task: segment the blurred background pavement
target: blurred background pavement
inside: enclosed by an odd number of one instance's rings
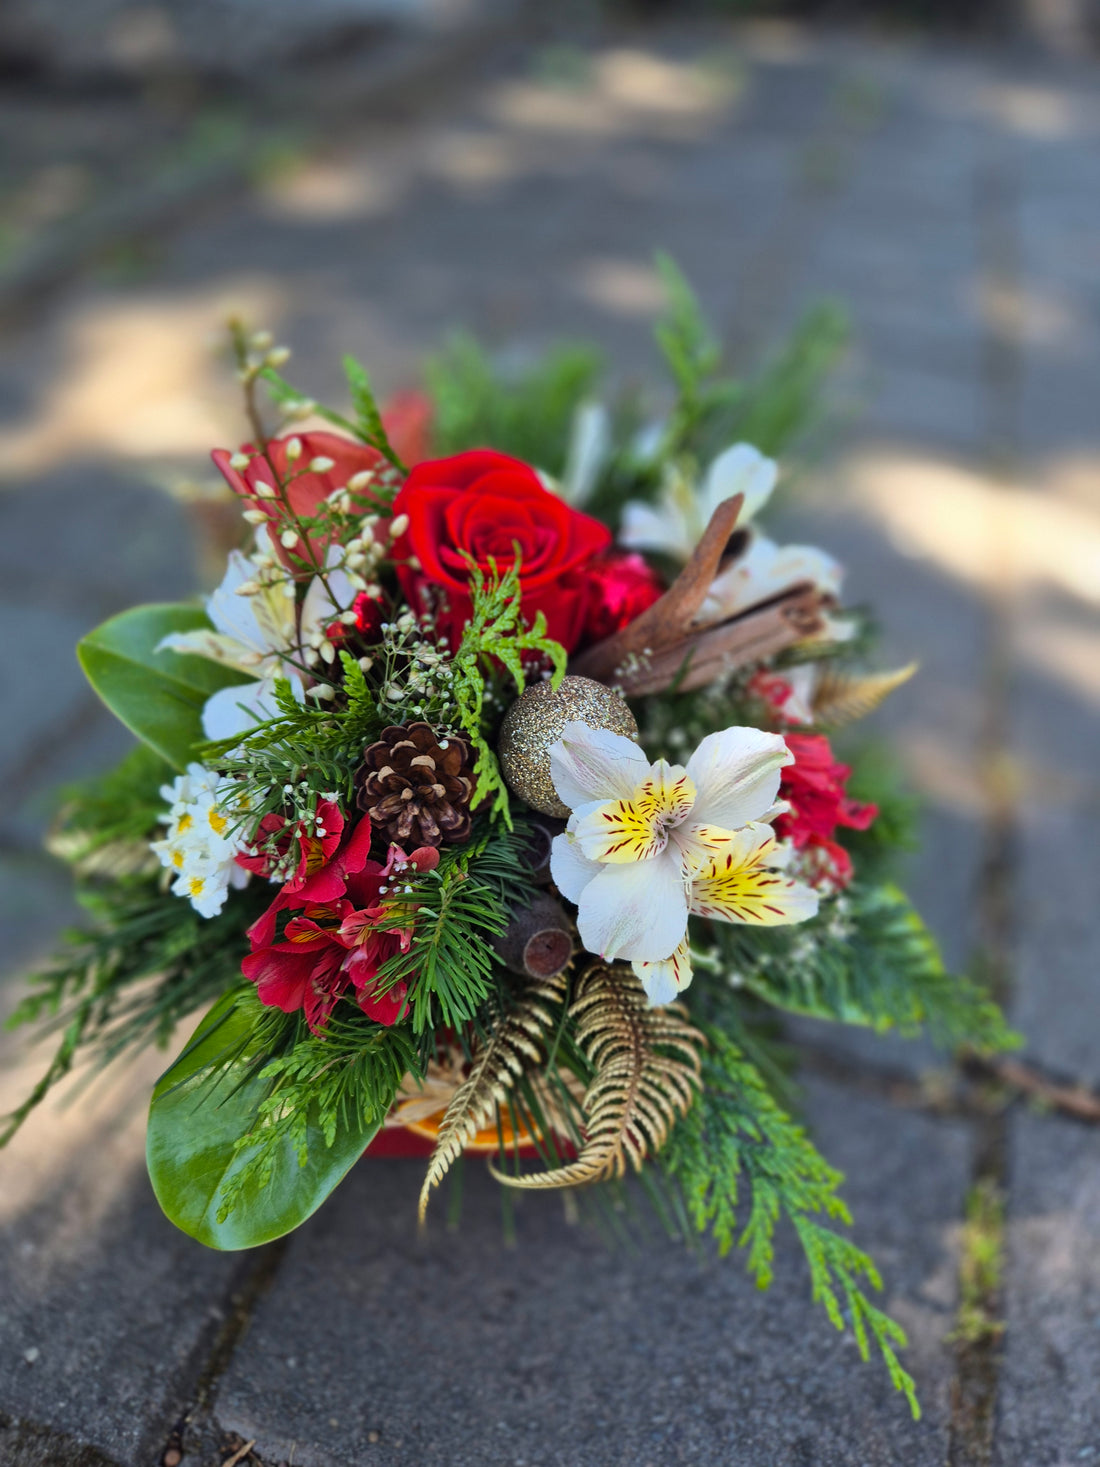
[[[595,339],[618,381],[659,379],[649,332],[662,302],[653,251],[669,250],[694,284],[736,362],[758,363],[814,300],[838,299],[852,320],[852,345],[831,387],[833,432],[800,472],[787,521],[847,561],[851,601],[873,601],[886,631],[883,658],[920,658],[922,670],[881,715],[926,803],[924,846],[910,883],[953,963],[984,963],[1045,1074],[1087,1088],[1100,1084],[1100,129],[1100,14],[1093,0],[857,5],[512,5],[473,0],[166,0],[9,0],[0,17],[0,722],[0,1011],[75,912],[64,872],[39,850],[55,783],[109,765],[126,738],[82,683],[71,649],[80,633],[135,600],[183,597],[214,573],[201,533],[208,450],[244,436],[230,370],[215,348],[231,310],[293,347],[292,379],[315,397],[340,400],[339,355],[354,351],[384,391],[410,385],[449,327],[468,327],[503,361],[522,363],[562,336]],[[625,1467],[687,1463],[719,1467],[1066,1467],[1100,1456],[1100,1132],[990,1090],[962,1109],[928,1049],[805,1025],[805,1109],[822,1148],[847,1173],[858,1239],[883,1266],[886,1307],[906,1325],[925,1418],[915,1425],[884,1379],[810,1304],[805,1270],[789,1248],[772,1296],[757,1295],[736,1259],[698,1261],[664,1240],[620,1256],[565,1225],[555,1198],[524,1199],[515,1250],[504,1247],[492,1185],[471,1173],[462,1231],[415,1239],[416,1163],[364,1165],[290,1242],[245,1258],[204,1252],[160,1217],[143,1171],[143,1106],[163,1055],[40,1109],[0,1160],[0,1464],[4,1467],[274,1466]],[[951,1341],[973,1254],[973,1197],[1004,1196],[1005,1269],[984,1296],[1004,1327],[973,1352]],[[0,1112],[23,1097],[46,1059],[15,1034],[0,1039]]]

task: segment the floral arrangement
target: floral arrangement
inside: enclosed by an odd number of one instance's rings
[[[139,741],[118,771],[70,792],[51,842],[75,867],[92,923],[35,983],[16,1020],[53,1018],[63,1033],[55,1060],[7,1134],[86,1049],[107,1060],[208,1009],[153,1093],[148,1132],[149,1175],[166,1214],[192,1237],[224,1250],[263,1244],[307,1219],[364,1154],[426,1157],[420,1212],[464,1155],[482,1152],[504,1192],[556,1188],[616,1211],[633,1172],[673,1231],[711,1233],[722,1251],[743,1244],[756,1282],[769,1283],[777,1222],[790,1220],[810,1262],[815,1297],[867,1353],[877,1343],[894,1382],[916,1406],[899,1326],[872,1302],[877,1270],[846,1234],[840,1178],[789,1113],[792,1092],[772,1040],[776,1013],[807,1014],[992,1050],[1011,1042],[997,1009],[974,983],[946,973],[931,938],[887,871],[891,853],[905,843],[906,805],[874,759],[854,768],[833,754],[832,731],[871,710],[913,671],[867,672],[868,618],[842,608],[842,568],[823,550],[774,542],[762,528],[779,470],[766,452],[803,421],[826,357],[821,319],[754,383],[730,381],[683,282],[668,272],[674,302],[658,336],[677,385],[673,409],[655,423],[635,396],[608,409],[593,398],[591,357],[566,351],[510,386],[464,341],[431,370],[429,391],[378,409],[364,370],[348,362],[351,417],[308,403],[280,374],[286,351],[234,329],[252,439],[212,456],[248,523],[218,588],[201,604],[143,606],[118,615],[82,640],[79,658],[92,685]],[[283,421],[270,431],[262,388]]]

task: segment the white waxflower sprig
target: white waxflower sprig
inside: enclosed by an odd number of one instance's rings
[[[236,855],[245,848],[239,832],[241,811],[233,786],[199,763],[193,763],[172,784],[162,786],[160,792],[171,808],[159,819],[168,827],[164,838],[150,844],[162,865],[174,874],[172,893],[186,898],[203,917],[212,917],[222,910],[229,889],[245,886],[250,874],[236,863]]]

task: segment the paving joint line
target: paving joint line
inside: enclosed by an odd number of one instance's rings
[[[217,1328],[207,1333],[192,1353],[190,1371],[185,1367],[184,1376],[191,1374],[191,1382],[181,1394],[183,1403],[168,1430],[164,1429],[165,1411],[160,1414],[160,1424],[153,1429],[144,1450],[144,1458],[160,1464],[176,1452],[187,1455],[196,1448],[195,1435],[201,1437],[214,1427],[213,1410],[221,1380],[248,1329],[258,1304],[274,1285],[289,1245],[289,1237],[275,1240],[250,1253],[243,1259],[228,1288]]]
[[[992,1467],[996,1446],[997,1405],[1005,1328],[1000,1316],[1003,1300],[1004,1204],[1008,1183],[1008,1112],[1004,1109],[974,1121],[974,1154],[959,1268],[959,1296],[946,1467]],[[1009,744],[1013,642],[1013,569],[1005,516],[998,515],[993,522],[987,602],[988,647],[979,753],[985,788],[984,848],[977,881],[979,951],[992,997],[1006,1007],[1014,992],[1013,956],[1016,931],[1014,900],[1018,860],[1018,815]],[[976,170],[974,203],[981,273],[997,298],[1019,302],[1021,275],[1018,229],[1018,184],[1006,156],[988,157]],[[987,319],[982,339],[982,377],[988,413],[988,445],[991,471],[1004,477],[1018,458],[1016,423],[1019,400],[1020,328],[1018,309]]]

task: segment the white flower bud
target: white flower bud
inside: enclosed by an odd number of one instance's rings
[[[355,623],[357,619],[355,611],[349,609],[341,612],[339,619],[344,625],[351,625]]]
[[[280,543],[286,548],[291,549],[298,544],[299,538],[298,532],[293,529],[286,529],[280,535]]]
[[[268,521],[269,517],[265,511],[258,509],[248,509],[243,512],[243,517],[248,523],[256,525],[264,523]]]
[[[289,360],[291,353],[289,348],[285,346],[277,346],[267,352],[266,359],[267,364],[274,367],[279,367]]]
[[[373,665],[374,659],[369,656],[364,656],[358,659],[358,665],[364,672],[369,671]]]
[[[410,570],[418,570],[422,569],[421,562],[417,556],[414,555],[407,558],[407,565]]]
[[[327,638],[320,643],[320,654],[322,658],[326,663],[331,664],[335,659],[335,650],[333,644]]]
[[[361,470],[355,474],[349,479],[347,487],[351,492],[355,493],[367,487],[372,481],[374,477],[373,471],[369,470]]]
[[[288,461],[292,462],[298,459],[302,452],[302,444],[300,439],[296,436],[289,439],[286,445],[286,454]]]
[[[395,539],[401,536],[408,530],[409,524],[409,518],[407,514],[403,513],[392,520],[389,527],[390,536]]]
[[[265,351],[273,345],[273,334],[268,330],[261,330],[252,334],[250,341],[252,348],[258,351]]]
[[[277,497],[276,490],[270,485],[263,481],[258,481],[253,487],[253,491],[258,498],[265,499],[272,499]]]
[[[260,585],[254,581],[246,581],[237,587],[235,593],[240,596],[251,596],[257,594],[261,589]]]
[[[311,460],[308,467],[311,472],[321,474],[326,473],[335,467],[335,462],[332,458],[325,456],[317,456]]]
[[[249,455],[239,451],[230,456],[229,465],[235,470],[239,472],[247,469],[251,460]]]

